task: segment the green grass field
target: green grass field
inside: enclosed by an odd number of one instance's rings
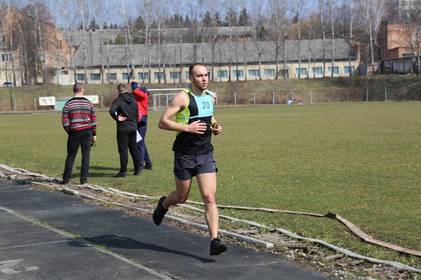
[[[217,109],[217,118],[224,127],[224,134],[214,138],[215,154],[219,170],[218,177],[218,202],[223,204],[242,205],[324,213],[331,211],[342,215],[375,238],[421,251],[421,102],[389,103],[351,103],[287,107],[283,106],[224,108]],[[116,187],[122,190],[158,196],[173,189],[172,158],[171,146],[176,133],[157,129],[159,113],[151,112],[147,138],[147,145],[154,164],[154,170],[145,172],[140,176],[130,176],[123,178],[111,177],[118,171],[119,163],[115,134],[115,124],[106,112],[98,112],[98,141],[91,154],[90,183]],[[58,112],[49,114],[0,115],[0,162],[15,167],[19,167],[60,178],[64,166],[66,143],[66,135],[60,125],[61,116]],[[278,226],[342,246],[362,254],[399,261],[421,267],[421,258],[409,258],[394,252],[362,243],[336,222],[326,219],[293,216],[285,214],[271,214],[223,211],[238,217],[252,219],[268,225]],[[74,183],[78,182],[80,154],[74,169]],[[190,199],[201,200],[197,188],[193,187]]]

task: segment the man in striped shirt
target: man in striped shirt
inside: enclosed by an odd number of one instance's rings
[[[81,145],[82,157],[80,179],[80,184],[86,184],[89,172],[90,150],[92,144],[96,141],[96,117],[94,105],[89,100],[84,97],[84,88],[82,84],[76,83],[73,87],[74,97],[67,101],[63,108],[62,117],[62,123],[64,128],[68,135],[67,148],[67,154],[63,176],[63,184],[67,184],[70,180],[72,174],[72,170],[75,158],[79,148]]]

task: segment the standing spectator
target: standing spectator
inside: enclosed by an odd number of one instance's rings
[[[120,95],[113,101],[109,111],[112,118],[116,121],[117,127],[117,136],[118,150],[120,157],[120,170],[114,177],[125,177],[127,172],[128,156],[128,148],[133,159],[134,169],[134,175],[138,175],[140,171],[140,166],[138,153],[138,147],[136,142],[136,138],[138,114],[138,108],[133,95],[128,90],[128,86],[125,84],[119,84],[117,88]]]
[[[225,243],[218,238],[219,216],[216,200],[216,190],[217,184],[216,175],[217,169],[213,154],[213,147],[211,143],[211,136],[222,134],[222,126],[217,123],[213,116],[214,112],[213,98],[207,89],[208,83],[208,69],[202,64],[192,64],[189,69],[189,78],[192,86],[183,90],[173,97],[163,113],[159,122],[159,128],[178,132],[173,145],[174,159],[175,190],[166,197],[162,195],[152,216],[155,224],[159,225],[170,207],[187,200],[192,182],[192,177],[196,177],[204,205],[210,240],[210,255],[219,255],[228,249]]]
[[[89,173],[90,149],[92,144],[96,141],[96,117],[94,105],[87,99],[83,96],[85,91],[83,85],[77,82],[73,87],[74,97],[67,101],[63,107],[62,118],[62,124],[68,135],[67,148],[67,154],[62,184],[67,184],[70,180],[72,174],[72,170],[75,158],[80,145],[81,147],[82,155],[80,179],[80,184],[86,184]]]
[[[139,87],[139,85],[136,81],[131,82],[131,87],[137,103],[139,115],[137,127],[138,133],[140,134],[141,138],[138,144],[139,151],[140,171],[144,169],[152,170],[152,163],[150,159],[148,151],[146,146],[145,139],[147,127],[148,115],[148,103],[149,91],[144,87]]]

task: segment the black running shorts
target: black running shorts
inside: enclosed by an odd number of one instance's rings
[[[213,156],[213,151],[206,154],[194,155],[189,155],[178,153],[176,152],[174,156],[174,173],[177,178],[181,180],[188,180],[197,175],[203,173],[216,173],[217,171],[216,163]]]

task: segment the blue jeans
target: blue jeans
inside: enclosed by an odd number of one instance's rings
[[[139,151],[139,155],[140,169],[144,169],[144,166],[148,166],[148,167],[152,166],[152,163],[149,156],[146,145],[145,140],[146,133],[147,127],[147,115],[144,115],[138,124],[138,128],[137,129],[142,138],[143,139],[138,142]]]

